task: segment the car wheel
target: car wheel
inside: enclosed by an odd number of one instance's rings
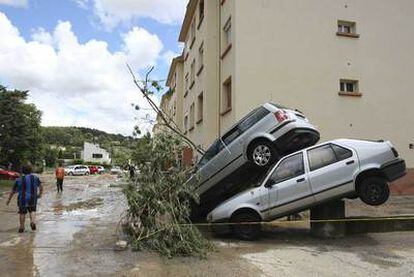
[[[384,203],[388,200],[390,194],[388,185],[385,179],[378,177],[368,177],[362,181],[360,185],[358,190],[360,199],[365,203],[369,205],[376,206],[380,205]]]
[[[74,175],[73,172],[69,172],[68,174],[69,176],[73,176]]]
[[[256,240],[259,235],[261,231],[261,225],[259,224],[258,223],[261,222],[261,218],[256,214],[252,212],[239,212],[241,213],[236,213],[231,219],[231,223],[244,223],[242,224],[236,224],[231,226],[232,228],[233,233],[240,239],[245,240]],[[249,223],[256,223],[258,224],[247,224]]]
[[[89,173],[87,172],[85,172],[85,176],[89,175]]]
[[[275,162],[277,161],[278,157],[277,152],[274,146],[274,145],[267,141],[259,141],[254,144],[250,149],[249,154],[249,160],[257,167],[263,168],[271,165]]]

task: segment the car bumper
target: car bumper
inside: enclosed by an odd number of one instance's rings
[[[385,175],[389,182],[391,182],[406,175],[406,165],[404,160],[402,159],[398,159],[391,162],[384,164],[381,168],[381,169]]]

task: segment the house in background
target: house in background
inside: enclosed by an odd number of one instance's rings
[[[110,164],[111,162],[111,158],[109,152],[108,152],[104,149],[99,147],[99,145],[86,142],[84,142],[84,147],[82,152],[81,153],[81,159],[85,162],[90,162],[100,164]]]

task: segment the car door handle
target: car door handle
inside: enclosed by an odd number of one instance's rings
[[[350,165],[355,163],[355,161],[354,160],[346,162],[346,165]]]
[[[302,179],[297,179],[297,183],[300,183],[305,181],[305,178],[300,178]]]

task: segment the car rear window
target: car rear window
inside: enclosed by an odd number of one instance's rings
[[[249,129],[263,118],[270,113],[270,111],[263,107],[259,107],[252,112],[243,119],[241,121],[239,124],[239,129],[243,132],[244,132]]]

